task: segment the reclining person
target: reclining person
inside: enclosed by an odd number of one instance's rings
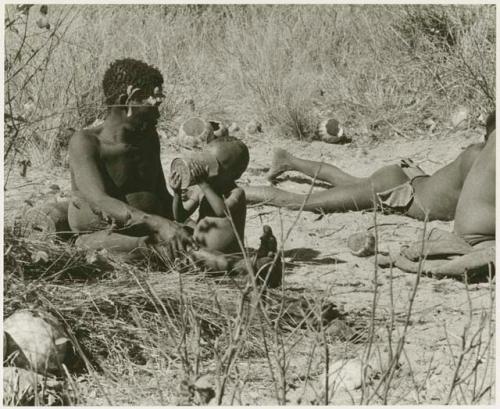
[[[143,62],[131,59],[121,59],[113,62],[105,72],[102,84],[108,111],[103,125],[77,132],[71,138],[69,148],[72,194],[68,212],[68,222],[72,231],[82,234],[77,241],[77,245],[89,248],[106,248],[119,253],[131,253],[148,245],[161,245],[169,257],[196,246],[193,239],[182,226],[172,220],[172,198],[167,189],[160,158],[160,144],[156,126],[160,114],[158,108],[163,98],[162,89],[163,77],[157,69]]]
[[[191,160],[189,164],[191,177],[196,185],[190,188],[188,193],[181,189],[182,182],[180,173],[174,169],[169,178],[169,183],[174,193],[173,204],[173,214],[176,221],[183,224],[199,208],[198,222],[194,226],[193,236],[197,244],[212,251],[219,251],[225,253],[236,253],[241,251],[240,244],[244,242],[244,233],[246,217],[246,201],[244,191],[234,183],[247,168],[249,161],[249,152],[247,146],[238,139],[227,136],[222,138],[214,139],[206,145],[204,156],[211,156],[206,160],[216,162],[218,166],[218,173],[209,177],[206,165],[199,161]]]
[[[403,214],[423,221],[427,216],[429,220],[450,220],[454,218],[458,200],[465,179],[472,165],[485,143],[470,145],[454,161],[440,169],[430,176],[426,174],[409,160],[404,160],[398,165],[392,165],[381,168],[368,177],[356,177],[345,172],[335,166],[298,158],[281,149],[275,151],[269,176],[272,180],[285,171],[295,170],[331,184],[333,188],[308,195],[291,193],[271,186],[246,186],[245,190],[248,203],[260,203],[299,210],[304,203],[303,211],[341,212],[370,209],[376,204],[387,211]],[[491,113],[487,121],[487,135],[494,129],[495,113]]]
[[[495,205],[496,133],[494,129],[490,133],[484,148],[480,152],[467,175],[457,205],[454,226],[454,232],[450,233],[435,229],[429,232],[426,236],[424,242],[417,240],[409,246],[401,249],[400,254],[392,254],[388,257],[379,256],[379,264],[383,266],[393,264],[404,271],[416,273],[421,268],[424,273],[431,274],[436,277],[447,276],[462,276],[464,272],[483,271],[491,264],[495,262]],[[419,262],[421,256],[425,258],[421,267]]]

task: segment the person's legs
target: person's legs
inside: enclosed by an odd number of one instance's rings
[[[402,247],[401,252],[405,257],[411,260],[417,260],[423,256],[428,257],[456,255],[468,254],[475,249],[460,237],[453,233],[438,229],[432,229],[426,233],[425,239],[420,238],[406,246]]]
[[[329,189],[325,191],[310,194],[312,195],[291,193],[274,187],[266,186],[250,187],[245,187],[246,198],[248,203],[259,203],[296,210],[298,210],[304,205],[303,210],[308,211],[340,212],[352,210],[361,210],[373,207],[374,199],[374,195],[369,181],[353,185]]]
[[[267,176],[267,178],[271,181],[284,172],[292,170],[300,172],[312,178],[316,177],[319,180],[326,181],[335,187],[349,185],[360,182],[364,179],[353,176],[343,171],[336,166],[320,162],[301,159],[292,155],[285,150],[280,148],[274,150],[271,168]]]
[[[375,172],[369,178],[359,179],[357,183],[340,186],[321,192],[312,193],[311,195],[290,193],[274,187],[266,186],[260,186],[254,187],[250,186],[244,187],[245,191],[247,203],[259,203],[283,207],[296,210],[300,209],[306,200],[303,210],[312,211],[337,212],[362,210],[374,207],[375,194],[390,189],[408,181],[408,178],[399,166],[394,165],[385,167]]]
[[[133,227],[117,232],[113,230],[109,222],[103,219],[102,215],[94,212],[90,207],[87,202],[83,200],[73,199],[70,203],[68,209],[68,224],[73,232],[80,234],[75,243],[77,247],[88,250],[95,250],[106,249],[111,253],[119,256],[126,260],[135,260],[143,258],[147,249],[147,237],[145,232]]]
[[[457,256],[451,259],[446,258],[436,259],[425,259],[422,263],[408,259],[405,255],[401,254],[381,255],[378,256],[378,264],[382,267],[387,267],[392,265],[406,272],[417,274],[419,271],[423,273],[437,278],[446,277],[462,277],[465,273],[474,274],[488,274],[489,264],[494,264],[495,260],[495,245],[484,248],[479,248],[467,254]]]
[[[129,236],[113,232],[109,230],[104,230],[79,236],[75,243],[75,246],[86,250],[94,250],[107,249],[111,254],[122,256],[126,261],[138,260],[144,257],[148,249],[147,241],[148,237],[139,237]]]

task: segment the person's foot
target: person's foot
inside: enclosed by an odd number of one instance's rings
[[[273,153],[273,157],[270,170],[267,174],[266,179],[272,182],[280,175],[290,169],[288,165],[288,159],[289,153],[285,150],[280,148],[276,148]]]

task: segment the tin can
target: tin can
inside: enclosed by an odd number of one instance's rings
[[[212,177],[217,175],[219,170],[219,165],[217,160],[214,156],[207,153],[196,153],[184,158],[176,158],[172,160],[170,171],[172,172],[176,171],[181,177],[181,188],[184,189],[197,183],[198,181],[191,175],[191,163],[196,161],[206,168],[208,177]]]

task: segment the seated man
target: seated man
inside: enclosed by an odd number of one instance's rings
[[[89,248],[107,248],[115,252],[130,253],[149,244],[154,245],[160,244],[170,258],[194,245],[194,241],[182,227],[172,220],[172,197],[168,193],[160,159],[160,146],[156,125],[159,115],[158,107],[163,98],[162,91],[163,77],[157,69],[140,61],[123,58],[112,63],[105,73],[103,81],[103,89],[108,111],[104,123],[97,127],[76,132],[69,142],[69,158],[71,173],[72,195],[68,211],[68,221],[72,232],[87,233],[77,240],[77,245]]]
[[[246,186],[245,189],[248,203],[261,203],[293,209],[300,209],[303,204],[306,211],[340,212],[373,208],[374,202],[385,210],[404,214],[420,220],[429,219],[450,220],[454,218],[458,200],[466,176],[485,143],[470,145],[451,163],[440,169],[431,176],[427,175],[410,161],[404,161],[399,165],[386,166],[378,170],[368,177],[355,177],[332,165],[300,159],[280,149],[275,152],[269,176],[271,180],[285,171],[295,170],[332,184],[333,188],[323,192],[313,193],[309,195],[292,193],[268,186]],[[494,129],[495,113],[491,113],[487,121],[487,135]]]
[[[218,271],[231,269],[235,262],[224,255],[206,248],[199,248],[194,238],[186,228],[173,220],[173,199],[168,192],[160,158],[160,146],[156,125],[159,115],[158,107],[163,97],[161,90],[163,78],[158,70],[142,62],[130,58],[113,62],[104,75],[103,86],[108,112],[103,125],[75,133],[70,140],[69,151],[72,191],[71,199],[68,208],[68,224],[72,231],[81,235],[76,242],[77,246],[88,249],[106,249],[129,260],[143,257],[149,254],[148,248],[153,247],[170,261],[184,251],[193,259],[207,267]],[[244,193],[239,191],[223,176],[218,187],[231,190],[238,205],[234,217],[238,232],[242,237],[245,216]],[[198,240],[209,246],[221,238],[211,237],[210,226],[205,226],[209,233],[197,235]],[[281,271],[277,271],[271,258],[269,270],[280,278]],[[222,165],[231,159],[221,155]],[[212,215],[206,208],[201,214]],[[236,174],[229,173],[230,178],[236,178]],[[205,196],[211,195],[207,188]],[[228,193],[225,189],[220,194]]]
[[[203,155],[211,157],[206,159],[215,162],[218,168],[217,174],[209,177],[206,167],[201,161],[191,160],[189,164],[190,176],[196,185],[190,188],[188,200],[182,200],[182,183],[180,172],[174,169],[171,173],[169,183],[174,192],[173,209],[174,218],[178,222],[183,223],[193,214],[195,210],[199,208],[198,222],[194,227],[193,237],[199,245],[210,250],[226,253],[240,252],[240,243],[244,243],[244,233],[246,217],[246,201],[244,191],[234,183],[247,168],[249,161],[249,152],[247,146],[238,139],[227,136],[212,140],[206,146],[206,151]]]

